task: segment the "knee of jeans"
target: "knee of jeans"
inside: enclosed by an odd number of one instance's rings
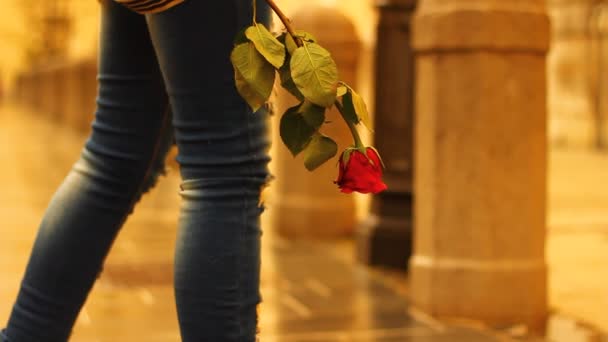
[[[273,178],[269,173],[251,176],[232,176],[185,179],[180,186],[180,194],[186,203],[191,202],[209,202],[215,205],[221,202],[228,203],[228,205],[242,203],[243,200],[255,203],[259,210],[264,210],[264,195],[266,190]]]
[[[264,149],[252,150],[226,153],[219,151],[206,151],[205,157],[201,156],[182,155],[178,157],[183,182],[181,186],[182,196],[186,199],[221,198],[240,197],[249,195],[257,197],[273,178],[268,169],[270,158]]]
[[[173,143],[173,136],[168,129],[160,138],[155,148],[148,151],[125,153],[120,151],[108,149],[104,146],[99,146],[89,140],[82,153],[81,157],[74,167],[74,171],[89,179],[90,186],[102,193],[122,197],[135,195],[137,200],[142,195],[154,187],[160,176],[166,174],[165,163],[166,157]]]
[[[173,135],[169,129],[160,139],[159,147],[154,155],[139,191],[139,197],[154,188],[161,175],[166,175],[167,171],[165,163],[170,150],[174,143]]]

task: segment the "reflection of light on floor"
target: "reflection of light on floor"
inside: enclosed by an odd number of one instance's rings
[[[591,330],[586,328],[567,318],[557,315],[552,317],[551,317],[548,323],[548,328],[547,339],[552,342],[600,342],[600,336]]]
[[[304,285],[314,293],[319,296],[324,298],[328,298],[331,297],[332,293],[331,289],[320,281],[316,279],[312,278],[311,278],[306,281]]]
[[[421,322],[432,328],[434,331],[441,332],[445,332],[446,328],[445,324],[442,323],[428,314],[414,307],[409,307],[408,312],[412,318],[413,318],[417,321]]]
[[[86,308],[83,308],[81,311],[80,315],[79,315],[77,324],[81,324],[86,326],[91,324],[91,319]]]
[[[145,288],[142,288],[138,291],[139,297],[141,300],[145,305],[150,306],[156,303],[156,299],[155,298],[149,290]]]
[[[280,294],[280,299],[281,303],[285,305],[289,309],[291,310],[302,318],[309,318],[312,316],[312,312],[310,308],[297,298],[293,295],[292,295],[287,292]]]

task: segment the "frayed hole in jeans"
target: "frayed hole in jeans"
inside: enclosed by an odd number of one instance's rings
[[[264,209],[267,196],[271,182],[276,178],[272,175],[268,175],[266,178],[265,182],[260,187],[260,193],[258,203],[258,207]]]
[[[0,332],[0,342],[9,342],[8,337],[6,335],[6,330],[4,329],[3,328]]]
[[[258,303],[256,306],[256,342],[260,342],[260,334],[261,330],[259,324],[260,311],[261,303]]]

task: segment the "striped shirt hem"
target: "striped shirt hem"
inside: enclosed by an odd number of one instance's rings
[[[149,14],[158,13],[164,11],[177,5],[185,1],[186,0],[113,0],[136,12],[142,14]]]

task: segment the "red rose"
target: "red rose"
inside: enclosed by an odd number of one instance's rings
[[[387,189],[386,185],[382,180],[382,163],[375,149],[368,147],[365,150],[365,155],[360,149],[348,149],[343,152],[340,158],[339,165],[339,173],[338,178],[335,182],[343,193],[350,193],[354,192],[367,193],[378,193]]]

